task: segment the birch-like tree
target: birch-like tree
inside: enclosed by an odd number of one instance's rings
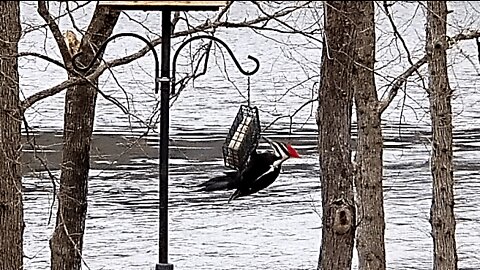
[[[355,161],[355,177],[357,216],[356,244],[359,261],[359,269],[381,270],[386,268],[385,255],[385,243],[384,239],[385,225],[383,201],[383,139],[381,123],[381,115],[383,111],[382,104],[379,100],[375,83],[375,46],[376,42],[374,1],[357,1],[357,16],[352,17],[353,23],[357,26],[356,39],[355,68],[352,82],[354,89],[358,130]]]
[[[19,86],[18,60],[16,56],[18,52],[18,44],[21,36],[20,13],[20,4],[16,1],[5,1],[0,3],[0,48],[0,269],[23,269],[23,236],[24,226],[22,192],[22,178],[20,158],[21,154],[20,130],[22,121],[22,114],[20,105]]]
[[[356,2],[346,1],[326,1],[324,5],[325,31],[324,46],[322,51],[321,72],[317,121],[319,128],[319,141],[320,177],[322,189],[322,238],[318,269],[331,269],[346,270],[351,268],[355,231],[355,210],[353,188],[353,178],[351,158],[351,124],[353,100],[353,87],[352,83],[354,66],[355,44],[355,35],[356,27],[350,17],[359,15]]]
[[[93,129],[98,83],[97,79],[86,81],[68,88],[65,98],[65,105],[62,160],[56,224],[53,236],[50,241],[51,255],[51,269],[82,269],[83,236],[85,232],[85,227],[87,208],[88,178],[90,165],[90,148]],[[79,60],[83,65],[87,65],[97,52],[91,48],[99,48],[111,34],[121,12],[102,6],[97,6],[87,31],[80,42],[71,39],[66,44],[64,36],[60,31],[58,26],[51,16],[45,1],[39,1],[38,8],[39,13],[48,25],[58,45],[65,65],[69,71],[69,79],[81,78],[89,74],[75,74],[72,69],[72,60],[73,52],[83,52]]]
[[[457,263],[458,259],[456,250],[455,229],[456,225],[454,211],[454,186],[453,163],[453,152],[452,148],[453,140],[452,109],[452,91],[449,84],[447,64],[447,52],[448,47],[447,30],[447,3],[443,1],[427,1],[426,49],[429,75],[429,83],[428,88],[432,129],[432,138],[431,171],[433,179],[432,202],[430,218],[434,248],[433,270],[453,270],[458,269]]]

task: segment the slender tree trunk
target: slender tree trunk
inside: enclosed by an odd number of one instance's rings
[[[51,265],[53,270],[70,270],[81,269],[81,260],[87,208],[88,177],[90,165],[90,146],[93,129],[97,91],[95,87],[87,83],[67,89],[66,93],[64,125],[64,141],[59,196],[59,203],[54,233],[50,242],[51,250]],[[82,40],[80,50],[85,53],[79,60],[85,65],[91,60],[94,54],[90,47],[98,48],[111,34],[120,13],[104,7],[97,7],[91,23],[86,34]],[[97,81],[92,83],[96,85]]]
[[[429,85],[430,103],[430,109],[433,135],[432,144],[431,171],[433,178],[433,191],[430,221],[432,228],[432,232],[434,247],[434,270],[452,270],[457,269],[457,257],[455,235],[454,196],[453,158],[452,149],[452,117],[451,98],[452,92],[450,88],[448,79],[446,50],[448,47],[446,35],[447,6],[445,1],[427,1],[427,43],[426,48],[428,59],[428,68],[430,75]]]
[[[351,125],[353,90],[352,85],[353,58],[354,54],[355,27],[349,17],[355,12],[355,2],[343,1],[327,1],[325,5],[325,45],[322,52],[321,83],[319,98],[318,120],[319,130],[319,146],[322,193],[322,242],[319,260],[318,269],[333,269],[337,270],[350,269],[353,252],[355,229],[355,210],[353,194],[353,182],[351,158]]]
[[[358,136],[355,160],[356,165],[355,176],[357,215],[357,234],[356,239],[359,262],[359,269],[366,270],[381,270],[386,268],[385,255],[384,233],[385,229],[382,180],[383,172],[383,139],[381,125],[381,112],[376,90],[374,74],[375,50],[375,39],[374,6],[373,1],[357,1],[358,15],[353,17],[358,28],[357,32],[355,77],[353,81],[358,125]]]
[[[18,64],[17,57],[19,40],[21,35],[20,14],[19,1],[5,1],[0,3],[0,118],[0,269],[23,269],[23,233],[24,229],[20,154],[21,150],[20,141],[22,114],[20,109]]]

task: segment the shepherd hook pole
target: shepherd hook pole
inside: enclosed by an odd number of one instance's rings
[[[159,262],[156,266],[156,270],[173,270],[173,265],[168,263],[168,171],[169,139],[169,99],[171,82],[170,77],[170,57],[171,31],[171,13],[168,9],[162,11],[162,36],[161,57],[161,61],[160,94],[161,99],[160,118],[160,139],[159,162],[160,162],[159,187]]]

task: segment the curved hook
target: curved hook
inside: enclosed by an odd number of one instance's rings
[[[155,59],[155,94],[159,93],[158,92],[159,65],[158,55],[152,43],[145,38],[137,34],[133,33],[121,33],[114,35],[107,39],[101,46],[94,56],[90,63],[86,67],[82,67],[78,66],[76,60],[79,56],[83,54],[83,52],[79,52],[72,57],[72,64],[74,69],[81,72],[85,72],[91,69],[100,56],[105,50],[108,43],[116,38],[128,36],[137,38],[145,42],[152,52]]]
[[[239,71],[243,74],[247,76],[253,75],[259,70],[260,64],[257,58],[249,55],[247,58],[254,61],[256,65],[252,71],[245,71],[240,65],[238,61],[234,55],[232,51],[225,42],[216,37],[208,35],[200,35],[191,38],[183,42],[179,47],[175,53],[173,58],[172,67],[172,94],[175,94],[175,84],[176,62],[180,51],[184,47],[189,43],[195,40],[206,38],[207,39],[213,40],[223,45],[231,57]]]

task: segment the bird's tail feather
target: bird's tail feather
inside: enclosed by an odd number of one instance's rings
[[[230,174],[226,174],[228,175],[214,177],[209,180],[198,185],[196,186],[201,188],[196,191],[210,191],[225,190],[229,190],[235,187],[233,185],[234,180],[234,176]]]

